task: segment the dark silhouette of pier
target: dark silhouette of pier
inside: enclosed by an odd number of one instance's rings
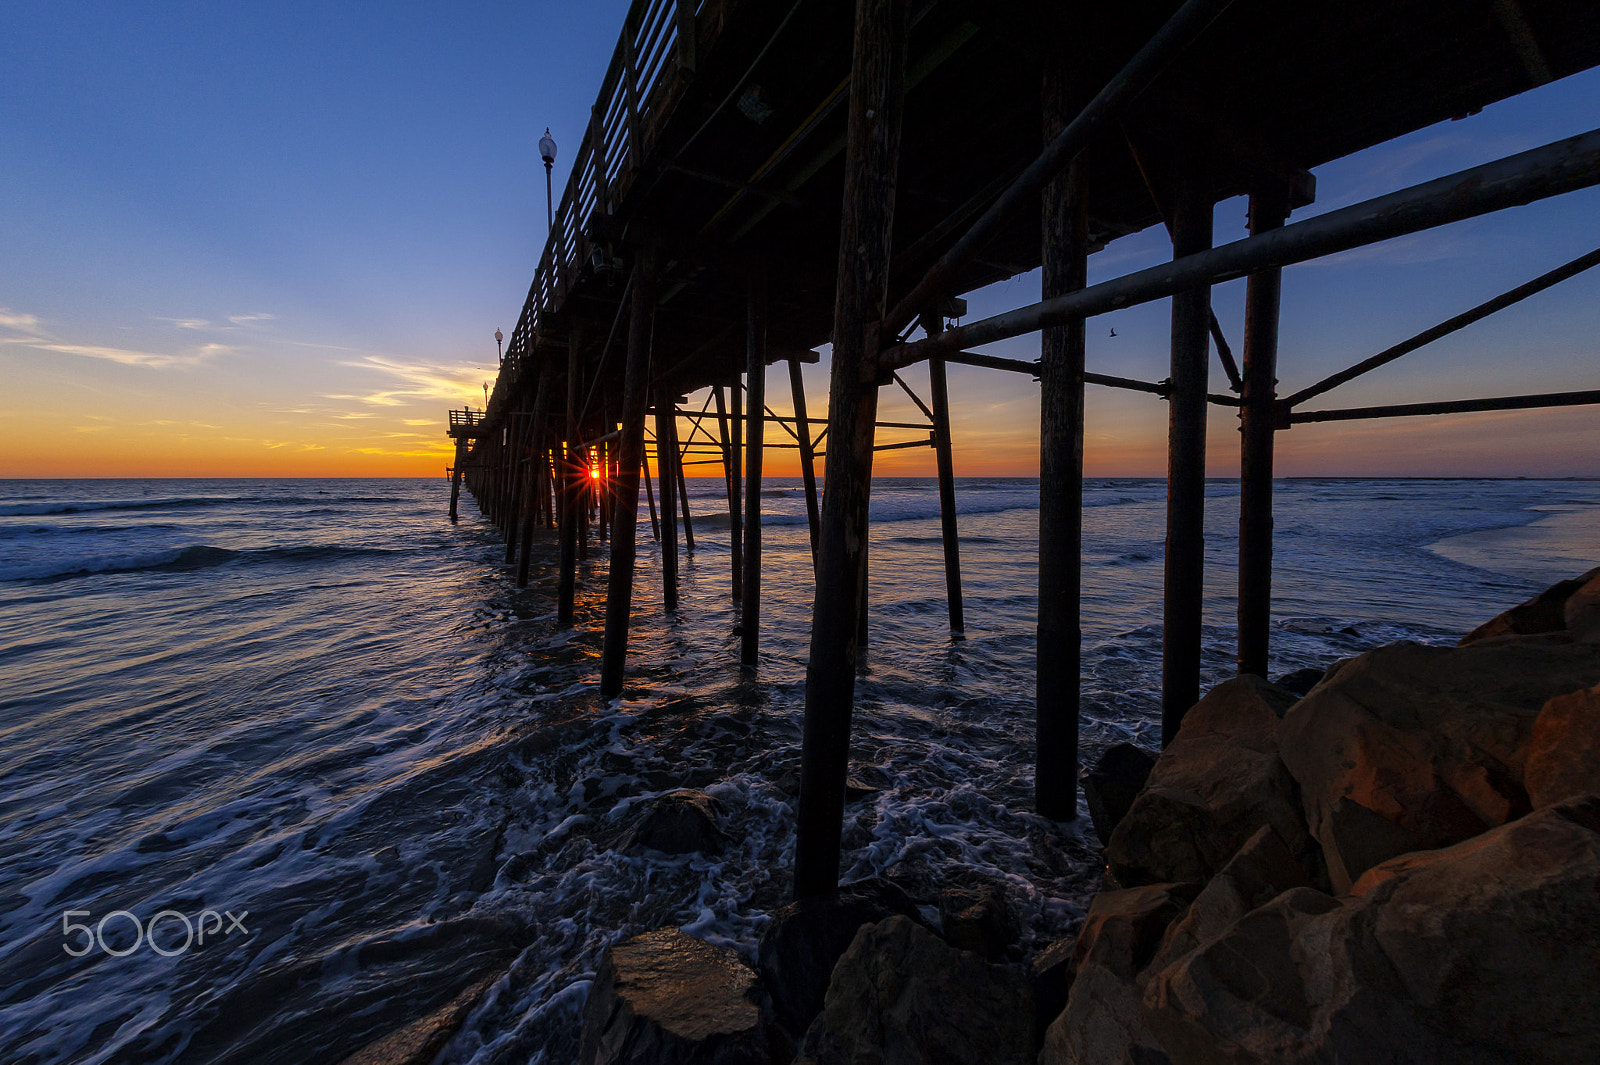
[[[759,497],[765,448],[796,449],[804,477],[816,571],[796,861],[796,893],[823,893],[836,884],[857,651],[865,637],[866,534],[874,452],[929,445],[936,451],[951,629],[964,626],[945,365],[958,362],[1039,379],[1041,416],[1036,802],[1041,815],[1066,820],[1076,812],[1083,416],[1086,384],[1152,392],[1170,407],[1162,701],[1164,740],[1199,696],[1206,412],[1215,403],[1239,410],[1242,454],[1238,606],[1239,671],[1265,673],[1270,630],[1273,438],[1305,422],[1600,403],[1600,390],[1343,409],[1303,407],[1337,386],[1599,263],[1597,250],[1313,385],[1278,395],[1277,339],[1281,267],[1600,184],[1600,130],[1297,222],[1316,194],[1311,168],[1600,63],[1600,20],[1585,0],[1205,0],[1067,4],[998,0],[637,0],[629,11],[486,410],[450,412],[456,451],[451,517],[462,480],[506,538],[506,558],[526,585],[531,538],[553,527],[560,539],[559,619],[572,623],[577,563],[597,536],[610,548],[601,693],[614,697],[624,686],[641,494],[661,546],[665,609],[677,610],[678,545],[694,546],[683,469],[700,462],[723,468],[734,549],[729,585],[742,610],[742,662],[758,666],[762,572]],[[1109,310],[1172,298],[1171,376],[1155,383],[1085,370],[1085,319]],[[1156,224],[1171,233],[1172,262],[1087,286],[1087,257],[1113,239]],[[961,293],[1043,266],[1042,301],[967,323]],[[912,395],[927,424],[878,419],[878,390],[906,386],[895,371],[926,361],[930,394]],[[1210,309],[1210,285],[1248,277],[1243,336],[1225,337]],[[1250,236],[1213,247],[1213,205],[1230,196],[1249,196]],[[810,415],[799,369],[833,344],[826,415]],[[1038,362],[989,356],[972,348],[1037,331]],[[786,364],[794,417],[768,410],[769,368]],[[710,388],[699,410],[686,396]]]

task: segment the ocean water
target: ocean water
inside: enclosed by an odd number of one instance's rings
[[[495,530],[465,501],[460,525],[448,524],[443,480],[0,481],[0,1061],[334,1062],[483,978],[490,986],[441,1061],[565,1063],[572,1055],[587,984],[607,943],[667,923],[751,954],[768,914],[787,899],[812,580],[799,483],[766,482],[763,662],[755,677],[740,675],[721,482],[690,482],[697,549],[684,557],[679,614],[663,616],[656,545],[641,546],[628,691],[609,705],[596,696],[605,568],[603,545],[580,565],[577,627],[555,627],[553,539],[536,542],[532,586],[514,589]],[[1004,885],[1034,946],[1070,932],[1098,883],[1098,852],[1086,823],[1055,825],[1030,813],[1036,483],[1028,480],[959,480],[967,633],[947,631],[936,496],[929,480],[881,480],[874,486],[870,642],[859,681],[852,774],[874,790],[846,809],[845,878],[888,874],[922,897],[977,877]],[[1274,674],[1330,662],[1393,639],[1445,642],[1541,587],[1600,562],[1600,483],[1589,481],[1286,480],[1278,488]],[[1092,480],[1085,505],[1085,752],[1157,739],[1163,510],[1161,481]],[[704,788],[722,802],[731,845],[718,857],[625,854],[616,845],[645,800],[680,786]],[[1237,490],[1222,480],[1208,487],[1206,684],[1230,675]]]

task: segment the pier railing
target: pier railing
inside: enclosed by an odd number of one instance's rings
[[[561,197],[530,289],[508,344],[506,366],[494,390],[498,399],[530,357],[542,328],[561,305],[587,261],[607,254],[589,236],[592,218],[613,214],[634,184],[644,158],[655,141],[661,118],[671,112],[694,70],[697,47],[722,23],[722,9],[732,0],[637,0],[631,5]],[[609,268],[610,262],[596,262],[597,268]]]

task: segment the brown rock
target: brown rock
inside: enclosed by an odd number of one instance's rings
[[[973,951],[992,961],[1002,960],[1021,935],[1020,922],[1012,910],[1002,888],[992,883],[973,887],[957,887],[942,889],[939,899],[940,918],[945,940],[959,949]]]
[[[1108,748],[1082,778],[1082,793],[1096,834],[1102,845],[1108,843],[1113,830],[1126,814],[1144,786],[1156,761],[1155,757],[1141,748],[1128,743],[1119,743]]]
[[[648,807],[630,829],[621,845],[624,850],[652,849],[668,854],[700,853],[708,855],[720,854],[727,839],[718,822],[723,807],[718,800],[703,792],[691,789],[678,789],[649,801]]]
[[[1231,925],[1248,913],[1288,890],[1309,886],[1306,874],[1273,828],[1264,825],[1244,844],[1230,861],[1207,883],[1182,917],[1169,926],[1150,968],[1159,969],[1226,932]]]
[[[1555,697],[1547,702],[1535,720],[1524,766],[1526,788],[1532,805],[1537,809],[1550,806],[1570,798],[1600,793],[1600,685],[1592,688]]]
[[[755,975],[733,951],[692,938],[673,927],[641,934],[610,947],[603,958],[585,1007],[579,1063],[592,1065],[768,1065],[767,1034],[757,999]]]
[[[1179,1065],[1201,1062],[1272,1063],[1420,1061],[1481,1063],[1600,1061],[1600,987],[1592,978],[1592,961],[1600,944],[1600,799],[1590,798],[1539,811],[1452,847],[1406,855],[1371,869],[1342,902],[1306,888],[1289,891],[1239,920],[1226,933],[1148,978],[1144,1002],[1147,1022]]]
[[[1585,583],[1567,598],[1563,610],[1565,627],[1575,640],[1591,643],[1600,642],[1600,567],[1590,572]]]
[[[485,976],[465,988],[446,1004],[427,1015],[371,1043],[342,1061],[340,1065],[429,1065],[462,1023],[478,1000],[496,980],[496,976]]]
[[[1300,787],[1306,819],[1321,846],[1334,891],[1343,893],[1371,865],[1412,849],[1444,847],[1525,814],[1531,808],[1523,784],[1524,759],[1535,716],[1549,698],[1600,682],[1600,647],[1573,643],[1563,635],[1496,640],[1459,648],[1428,647],[1406,643],[1382,647],[1341,664],[1318,688],[1287,711],[1281,735],[1282,758]]]
[[[1105,851],[1108,868],[1121,886],[1206,880],[1232,857],[1241,844],[1265,824],[1274,827],[1296,857],[1314,871],[1320,868],[1320,855],[1304,824],[1300,797],[1295,782],[1277,754],[1280,718],[1297,697],[1261,679],[1246,675],[1221,683],[1189,711],[1177,736],[1160,756],[1143,791],[1113,833]]]
[[[920,923],[922,919],[914,902],[890,880],[873,877],[842,885],[834,893],[802,899],[776,910],[763,932],[758,950],[758,969],[772,1000],[778,1021],[798,1039],[821,1011],[833,969],[860,929],[899,914]]]
[[[1560,631],[1568,628],[1565,616],[1565,608],[1569,598],[1587,583],[1600,576],[1600,566],[1579,577],[1559,582],[1526,601],[1498,615],[1463,637],[1458,645],[1463,647],[1490,638],[1514,635],[1528,635]]]
[[[795,1065],[968,1065],[979,1062],[996,1065],[1025,1065],[1033,1060],[1033,1004],[1027,980],[1016,968],[988,963],[971,952],[957,950],[906,917],[897,916],[861,929],[834,971],[823,1010],[806,1033]]]
[[[1041,1042],[1048,1027],[1066,1007],[1072,981],[1072,962],[1076,938],[1058,940],[1037,953],[1029,964],[1028,975],[1035,1001],[1035,1042]]]
[[[1140,976],[1160,944],[1166,928],[1182,914],[1199,886],[1162,884],[1101,893],[1091,905],[1073,952],[1070,990],[1065,1010],[1048,1026],[1038,1065],[1135,1063],[1154,1065],[1167,1060],[1161,1046],[1144,1021],[1141,1008],[1142,988]]]

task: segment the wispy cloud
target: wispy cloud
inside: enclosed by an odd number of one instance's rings
[[[156,316],[154,320],[168,322],[181,329],[196,330],[207,328],[210,324],[209,320],[196,318],[179,318],[160,316]]]
[[[45,351],[106,360],[126,365],[160,369],[195,365],[204,360],[205,352],[185,354],[160,353],[99,346],[50,343],[42,339],[23,338],[5,341]],[[215,347],[207,344],[206,348]]]
[[[37,334],[39,329],[39,323],[36,316],[12,311],[7,308],[0,307],[0,326],[25,333]]]
[[[382,355],[368,355],[359,360],[342,362],[342,366],[378,372],[395,380],[397,386],[356,397],[349,397],[374,406],[400,406],[421,400],[452,402],[477,394],[482,373],[480,368],[465,365],[447,366],[436,364],[406,362]]]
[[[256,313],[229,316],[228,321],[237,326],[241,326],[254,322],[273,320],[276,316],[269,313]]]
[[[9,331],[12,335],[0,335],[0,344],[19,346],[41,351],[99,359],[126,365],[158,369],[193,366],[210,358],[235,350],[227,345],[211,343],[180,352],[155,352],[108,346],[68,343],[54,336],[44,329],[36,316],[0,307],[0,330]],[[183,319],[182,322],[199,322],[199,319]],[[193,328],[181,324],[179,328]]]

